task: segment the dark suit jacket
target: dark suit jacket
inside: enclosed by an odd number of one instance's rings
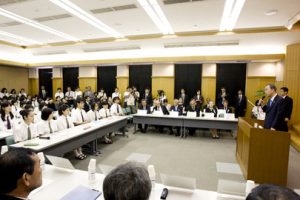
[[[217,99],[217,106],[218,108],[222,107],[223,103],[222,105],[223,99],[221,95],[223,94],[219,93],[218,92]],[[227,100],[229,100],[229,95],[227,92],[225,98]]]
[[[151,112],[150,110],[150,106],[148,105],[146,105],[146,109],[143,109],[145,108],[141,105],[139,105],[139,110],[147,110],[147,114],[150,114]]]
[[[291,117],[293,106],[293,99],[291,97],[287,96],[283,99],[284,113],[284,117],[290,119],[291,119]]]
[[[189,98],[187,94],[185,94],[185,98],[183,100],[183,104],[186,108],[189,104]],[[178,97],[179,98],[177,99],[182,98],[181,93]]]
[[[194,109],[193,107],[189,105],[187,108],[187,111],[190,112],[196,112],[196,116],[199,117],[200,115],[200,107],[196,105]]]
[[[266,114],[264,125],[264,128],[269,129],[273,128],[280,131],[284,131],[285,129],[285,125],[286,123],[284,121],[285,113],[283,103],[283,98],[278,95],[274,98],[274,100],[271,106],[269,106],[269,102],[267,103]]]
[[[201,97],[201,94],[199,99],[197,95],[196,94],[193,98],[196,102],[198,106],[202,106],[204,102],[204,99],[202,95]]]
[[[176,110],[179,114],[180,115],[184,114],[183,113],[183,106],[178,105],[177,108],[177,110],[173,104],[170,108],[170,111],[175,111],[176,113]]]
[[[84,108],[85,112],[88,112],[91,108],[91,102],[87,103],[86,101],[84,104]]]
[[[226,110],[226,113],[232,113],[232,108],[228,107],[224,110]],[[219,109],[224,109],[224,106],[223,106]]]
[[[148,94],[147,98],[145,94],[142,95],[140,99],[145,99],[147,103],[147,105],[151,106],[153,102],[152,98],[152,94],[150,94],[152,93]]]
[[[1,194],[0,195],[0,199],[3,200],[22,200],[19,198],[7,195]]]
[[[237,95],[235,98],[235,113],[236,117],[244,117],[245,115],[245,111],[247,107],[247,97],[243,95],[242,94],[242,98],[240,102],[239,99],[239,98]]]
[[[38,94],[39,98],[40,98],[44,100],[46,100],[47,96],[48,98],[48,93],[45,89],[45,95],[44,97],[41,89],[39,92],[39,96]]]
[[[217,117],[218,112],[216,108],[214,107],[211,111],[209,108],[205,108],[205,112],[208,113],[214,113],[214,117]]]

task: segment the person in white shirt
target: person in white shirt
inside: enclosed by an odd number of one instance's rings
[[[12,100],[11,103],[12,104],[11,109],[12,113],[15,117],[19,119],[20,117],[21,119],[20,111],[22,110],[18,103],[18,101],[14,100]]]
[[[158,93],[158,98],[160,103],[163,104],[164,100],[167,99],[167,98],[164,91],[162,90],[161,89]]]
[[[110,110],[112,115],[115,116],[120,116],[124,115],[123,110],[122,112],[122,108],[119,103],[120,103],[120,99],[119,97],[115,97],[113,100],[114,103],[111,105]]]
[[[129,95],[127,99],[127,107],[131,108],[130,109],[130,113],[128,114],[132,114],[136,113],[135,100],[134,92],[132,91]]]
[[[115,91],[116,92],[112,93],[112,97],[110,98],[114,99],[115,97],[119,97],[120,100],[121,98],[121,94],[119,92],[119,87],[118,89],[116,86]]]
[[[41,117],[41,112],[44,108],[48,108],[46,103],[45,102],[41,102],[39,105],[38,109],[36,109],[38,110],[34,109],[35,116],[34,117],[34,123],[36,124],[42,120]]]
[[[2,130],[6,132],[8,131],[12,131],[14,124],[14,118],[15,120],[14,114],[13,116],[11,109],[12,111],[11,105],[8,101],[4,101],[1,105],[0,118],[0,126]]]
[[[56,125],[56,120],[53,120],[53,110],[50,108],[44,108],[41,112],[41,121],[37,123],[37,127],[38,133],[39,135],[50,134],[51,134],[58,131],[57,124]]]
[[[0,99],[3,99],[5,97],[9,97],[9,95],[6,88],[2,88],[1,92],[0,93]]]
[[[102,108],[99,110],[99,114],[101,118],[106,118],[111,116],[111,115],[110,111],[108,107],[108,103],[107,102],[103,102],[102,104]]]
[[[81,92],[79,87],[77,87],[74,93],[74,98],[76,99],[84,97],[81,95],[83,95],[82,92],[82,90]]]
[[[19,93],[19,97],[23,96],[26,97],[27,97],[27,95],[24,88],[22,88]]]
[[[106,101],[107,100],[107,96],[103,88],[102,87],[98,93],[97,98],[102,102]]]
[[[33,124],[34,116],[34,114],[32,110],[24,109],[26,110],[22,110],[21,113],[20,113],[23,119],[20,123],[21,124],[16,124],[16,125],[13,130],[14,141],[17,143],[20,142],[27,140],[29,140],[37,137],[38,135],[36,124]]]
[[[87,113],[87,114],[89,121],[96,121],[100,119],[99,109],[99,105],[97,103],[93,103],[91,104],[91,108]]]
[[[70,100],[71,100],[75,98],[75,94],[74,91],[71,90],[71,87],[67,87],[67,92],[65,93],[65,97],[69,98],[67,99]]]
[[[76,108],[74,109],[73,110],[71,114],[71,115],[73,119],[73,123],[74,121],[75,126],[83,124],[89,123],[88,117],[84,109],[83,110],[84,106],[84,101],[81,99],[77,99],[75,104]]]
[[[55,94],[55,98],[59,97],[58,96],[62,99],[64,98],[64,94],[61,89],[62,88],[57,88],[57,90]]]
[[[129,98],[132,91],[132,88],[128,87],[127,87],[125,92],[124,93],[124,107],[126,108],[127,107],[127,103],[128,99]]]

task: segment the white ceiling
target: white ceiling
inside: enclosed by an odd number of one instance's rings
[[[164,38],[133,40],[128,41],[118,40],[114,42],[109,42],[50,47],[22,49],[5,45],[0,45],[0,59],[4,59],[32,63],[52,61],[81,60],[88,59],[127,58],[154,56],[183,56],[193,55],[264,54],[270,54],[285,53],[285,48],[288,44],[300,42],[300,32],[275,32],[273,33],[262,33],[219,35],[180,37],[172,36]],[[92,14],[91,10],[133,4],[137,7],[132,9],[102,13],[93,15],[109,26],[125,36],[157,34],[161,34],[159,30],[136,0],[70,0],[75,4],[79,6],[86,11]],[[219,28],[225,1],[226,0],[206,0],[168,5],[164,5],[162,0],[158,0],[161,7],[172,27],[175,33],[201,31],[217,31]],[[237,29],[242,29],[282,27],[286,25],[288,20],[300,11],[300,0],[247,0],[235,27]],[[74,16],[66,18],[41,22],[40,23],[83,40],[90,39],[103,39],[111,37],[105,33]],[[28,0],[23,2],[4,5],[0,6],[2,8],[19,15],[33,20],[37,18],[68,14],[67,12],[56,5],[47,0]],[[24,24],[9,26],[5,26],[5,23],[14,23],[15,21],[6,17],[0,16],[0,30],[44,43],[54,43],[67,41],[59,37]],[[240,45],[234,46],[212,47],[204,47],[165,49],[163,44],[170,43],[205,42],[214,42],[217,41],[238,41]],[[97,48],[127,47],[136,45],[140,47],[140,50],[112,51],[93,53],[84,53],[82,49]],[[0,35],[0,40],[27,46],[28,43]],[[67,54],[41,56],[36,54],[56,52],[57,51],[65,51]],[[271,16],[265,16],[265,12],[273,9],[278,9],[278,14]]]

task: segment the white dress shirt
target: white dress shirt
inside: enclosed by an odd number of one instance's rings
[[[55,94],[55,98],[59,96],[60,96],[61,99],[64,98],[64,93],[62,92],[56,92]]]
[[[119,115],[124,115],[123,112],[123,111],[120,105],[115,103],[113,105],[112,104],[110,108],[111,114],[112,115],[114,116]]]
[[[101,118],[106,118],[111,116],[110,110],[108,109],[102,108],[99,110],[99,114]]]
[[[74,98],[75,98],[75,93],[72,91],[68,91],[65,93],[65,97]]]
[[[82,92],[80,91],[75,91],[74,94],[75,99],[79,98],[77,97],[82,97]]]
[[[58,129],[57,125],[56,120],[49,120],[51,121],[45,120],[41,120],[41,121],[37,123],[37,130],[39,135],[47,134],[51,133],[50,128],[51,125],[52,133],[59,131],[58,130]],[[49,124],[50,122],[50,126]]]
[[[69,116],[65,117],[67,116],[62,115],[58,117],[57,121],[57,125],[58,131],[59,131],[63,130],[68,129],[68,125],[69,127],[70,128],[74,127],[73,119]]]
[[[12,131],[15,123],[16,121],[14,116],[13,120],[9,114],[6,114],[5,117],[5,121],[2,120],[2,117],[0,117],[0,128],[1,126],[0,130],[1,129],[6,132],[8,131]],[[7,117],[9,120],[10,126],[11,126],[9,130],[8,127],[8,122]]]
[[[89,121],[96,121],[100,119],[100,116],[98,111],[89,110],[87,113],[87,114]]]
[[[23,142],[21,141],[29,140],[28,135],[28,127],[29,127],[31,135],[31,137],[30,139],[36,138],[38,135],[37,128],[36,124],[31,123],[29,126],[22,120],[21,122],[14,127],[13,131],[14,141],[17,142]]]
[[[113,93],[112,94],[112,99],[116,98],[114,97],[119,97],[121,100],[121,94],[119,92],[115,92]]]
[[[88,117],[85,111],[85,110],[77,108],[75,109],[73,109],[71,115],[74,123],[84,123],[82,122],[88,121]]]
[[[23,96],[27,97],[27,95],[24,91],[24,93],[19,93],[19,97]]]
[[[127,106],[134,106],[135,104],[135,99],[133,95],[129,94],[129,97],[127,99]]]

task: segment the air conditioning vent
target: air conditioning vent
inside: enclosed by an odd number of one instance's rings
[[[203,0],[163,0],[163,3],[166,5],[176,4],[181,3],[187,3],[192,2],[205,1]]]
[[[40,52],[32,53],[32,55],[37,56],[52,55],[56,55],[67,54],[67,52],[62,50],[60,51],[54,51]]]
[[[111,7],[103,8],[89,10],[94,14],[98,14],[112,12],[125,10],[134,9],[138,7],[134,4],[129,4],[127,5],[123,5]]]
[[[19,25],[22,23],[15,21],[10,21],[12,22],[8,22],[1,24],[0,23],[0,27],[7,27]]]
[[[67,14],[61,14],[59,15],[48,16],[44,17],[34,18],[35,21],[42,22],[54,20],[63,19],[72,17],[71,15]]]
[[[138,46],[126,46],[122,47],[115,47],[99,48],[89,48],[83,49],[82,48],[83,52],[88,53],[97,52],[112,51],[116,51],[137,50],[142,49]]]
[[[180,48],[191,47],[195,47],[212,46],[230,46],[239,45],[239,41],[217,41],[215,42],[203,42],[187,43],[170,43],[164,44],[164,48]]]

